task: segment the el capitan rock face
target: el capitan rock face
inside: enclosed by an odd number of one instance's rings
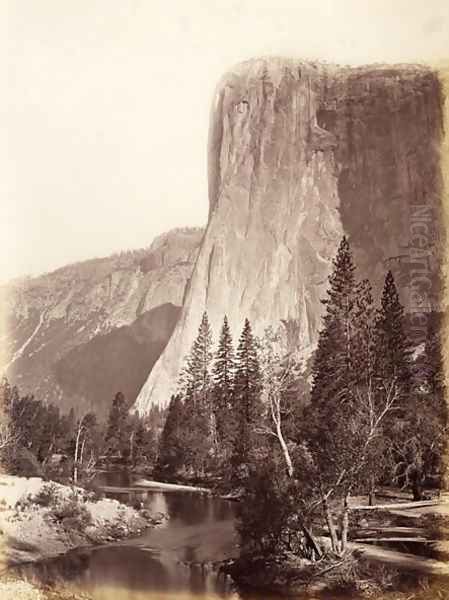
[[[427,218],[428,263],[431,286],[425,291],[432,306],[438,303],[441,238],[439,149],[442,135],[442,99],[438,76],[427,68],[407,65],[343,68],[279,59],[252,60],[231,70],[220,82],[212,111],[209,150],[209,222],[175,332],[140,393],[135,408],[145,413],[153,403],[166,404],[173,392],[182,362],[196,335],[203,310],[207,310],[216,338],[226,312],[235,338],[239,335],[245,316],[250,319],[258,335],[268,325],[287,318],[300,320],[300,343],[307,353],[316,342],[322,309],[320,300],[324,295],[333,257],[343,233],[349,236],[361,277],[369,277],[378,292],[388,267],[394,271],[405,305],[412,310],[411,296],[413,237],[410,227],[420,205]]]
[[[187,282],[190,277],[203,233],[202,229],[185,229],[171,231],[156,238],[149,248],[117,254],[106,258],[95,259],[67,266],[45,275],[0,286],[0,311],[6,322],[3,334],[1,371],[5,371],[10,380],[19,386],[21,393],[31,393],[40,399],[57,404],[63,411],[74,407],[79,414],[92,409],[104,418],[116,391],[123,391],[131,402],[135,399],[149,372],[168,341],[178,320]]]

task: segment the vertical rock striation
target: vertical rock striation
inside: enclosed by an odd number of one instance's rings
[[[216,334],[226,312],[235,337],[239,334],[245,316],[251,320],[257,333],[283,319],[297,319],[300,324],[300,345],[309,353],[316,341],[322,310],[321,302],[334,255],[343,233],[349,236],[361,276],[370,278],[377,291],[388,267],[395,271],[405,303],[410,307],[411,286],[412,221],[420,205],[428,220],[427,238],[430,280],[427,299],[433,307],[438,303],[441,239],[440,220],[441,177],[438,158],[442,132],[442,97],[437,74],[421,66],[383,66],[344,68],[280,59],[260,59],[241,64],[226,75],[219,84],[211,116],[209,147],[209,222],[185,299],[180,319],[168,345],[138,396],[136,408],[144,413],[152,403],[166,404],[175,386],[178,372],[195,336],[203,310],[207,310]]]

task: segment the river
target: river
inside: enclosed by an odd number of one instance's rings
[[[133,477],[127,473],[102,473],[98,484],[121,488],[118,492],[108,495],[131,504],[142,502],[145,508],[154,513],[164,513],[168,518],[158,527],[145,531],[141,536],[111,545],[73,552],[64,556],[32,566],[32,577],[44,582],[62,581],[76,592],[87,592],[96,600],[191,600],[229,598],[235,600],[243,598],[235,589],[230,579],[218,574],[212,565],[205,566],[201,563],[219,561],[238,555],[238,546],[234,527],[235,517],[235,503],[198,493],[187,492],[132,490]],[[268,598],[265,594],[257,600]]]
[[[147,530],[139,536],[116,543],[71,552],[58,558],[23,566],[18,570],[25,578],[51,584],[62,583],[76,592],[85,592],[94,600],[214,600],[224,599],[241,600],[281,600],[264,593],[247,595],[237,590],[231,579],[218,573],[215,563],[238,556],[238,542],[235,530],[235,502],[225,500],[196,492],[178,491],[158,491],[135,486],[138,476],[122,471],[99,474],[97,485],[115,489],[107,495],[132,505],[140,504],[153,514],[162,513],[168,517],[161,525]],[[409,589],[414,580],[407,576],[404,581]],[[335,600],[336,594],[331,594],[328,598]],[[313,600],[309,596],[301,600]]]

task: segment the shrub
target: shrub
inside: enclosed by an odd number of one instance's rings
[[[31,498],[31,501],[36,504],[43,507],[47,507],[56,506],[59,499],[59,495],[57,486],[52,482],[43,485],[39,492],[35,496]]]
[[[21,446],[10,448],[3,460],[5,471],[10,474],[25,477],[44,477],[44,472],[42,466],[32,452]]]
[[[99,485],[94,482],[89,482],[85,487],[88,493],[88,498],[93,501],[96,502],[102,500],[105,496],[104,492],[103,491]]]
[[[76,494],[72,494],[70,497],[66,498],[59,504],[55,508],[53,512],[54,517],[59,521],[60,521],[68,528],[80,531],[82,530],[91,523],[91,516],[89,512],[79,499]]]

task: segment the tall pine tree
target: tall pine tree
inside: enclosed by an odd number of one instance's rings
[[[196,339],[193,344],[181,377],[181,385],[180,392],[183,396],[184,406],[184,435],[186,466],[187,471],[197,475],[202,475],[207,467],[207,460],[211,453],[214,442],[214,432],[211,399],[212,378],[211,371],[213,359],[212,341],[212,334],[206,311],[204,312]]]
[[[375,374],[377,395],[382,396],[388,386],[394,385],[397,398],[397,405],[394,418],[389,420],[384,429],[390,456],[390,466],[397,475],[407,468],[406,463],[411,462],[405,456],[403,444],[415,426],[412,422],[413,402],[411,394],[412,382],[411,354],[405,330],[405,320],[404,309],[401,303],[392,272],[388,271],[386,275],[380,305],[375,318]]]
[[[194,341],[190,353],[187,358],[186,365],[181,375],[181,389],[193,404],[208,404],[211,385],[211,369],[213,358],[213,345],[212,334],[207,314],[204,311],[196,339]]]
[[[346,547],[348,526],[348,497],[356,491],[371,492],[382,473],[382,462],[385,420],[390,417],[393,399],[384,389],[380,391],[376,374],[376,363],[378,354],[376,328],[371,290],[368,280],[357,282],[350,248],[347,239],[343,238],[334,261],[334,269],[329,279],[329,288],[324,303],[326,307],[313,367],[312,403],[309,408],[308,441],[316,471],[317,491],[320,496],[333,549],[338,552],[344,551]],[[330,499],[339,510],[340,535],[337,535],[337,520],[330,509]]]
[[[230,441],[234,427],[232,416],[232,403],[234,387],[235,363],[235,355],[233,347],[232,338],[227,318],[225,315],[221,331],[214,365],[212,374],[213,384],[213,392],[212,396],[213,406],[213,410],[216,426],[218,442],[221,450],[225,451]]]
[[[445,448],[445,431],[446,421],[440,332],[430,326],[424,348],[415,348],[415,358],[413,358],[412,348],[406,333],[406,318],[404,309],[401,304],[392,272],[387,272],[380,307],[376,317],[376,373],[379,389],[393,380],[397,390],[398,406],[393,419],[389,421],[385,429],[395,482],[401,485],[410,487],[416,500],[421,499],[425,480],[428,475],[439,471],[440,459]]]
[[[415,414],[419,415],[418,429],[424,450],[424,456],[423,465],[427,473],[438,474],[438,483],[440,487],[448,484],[447,456],[448,438],[448,414],[444,365],[443,355],[442,330],[443,325],[440,319],[434,315],[429,328],[423,355],[421,382],[415,385],[416,405],[417,403]]]
[[[248,464],[251,451],[257,443],[256,439],[255,430],[262,414],[262,404],[261,400],[262,382],[256,344],[249,320],[246,318],[240,338],[237,353],[234,390],[233,410],[236,423],[233,453],[233,460],[234,472],[238,471],[240,467]]]
[[[329,278],[329,286],[324,304],[326,308],[312,369],[313,380],[306,435],[313,450],[317,466],[325,483],[338,480],[340,473],[348,473],[354,462],[353,450],[364,445],[364,441],[357,436],[364,436],[364,406],[372,394],[374,361],[374,343],[373,304],[370,283],[366,280],[357,283],[351,249],[345,236],[341,242],[333,263],[334,268]],[[371,461],[371,457],[366,456],[365,462]]]
[[[375,325],[376,347],[376,376],[380,382],[395,380],[399,391],[399,402],[404,414],[411,387],[411,355],[410,348],[406,333],[404,309],[401,303],[392,272],[388,271],[385,280],[381,301],[381,306],[377,312]]]
[[[332,411],[332,404],[346,399],[355,375],[354,366],[356,355],[356,348],[354,344],[354,319],[357,308],[356,300],[358,288],[355,277],[355,269],[350,248],[347,239],[343,237],[336,256],[333,262],[333,271],[329,278],[329,287],[327,291],[327,296],[322,302],[326,308],[323,320],[323,327],[320,332],[312,370],[313,381],[311,395],[312,403],[320,406],[330,418]]]
[[[401,456],[409,460],[403,465],[408,471],[408,478],[416,499],[420,499],[425,479],[430,475],[434,477],[434,481],[441,487],[447,483],[447,469],[445,462],[447,455],[447,411],[442,343],[441,320],[432,314],[427,333],[427,337],[422,351],[414,362],[414,374],[413,389],[410,400],[411,405],[405,415],[404,431],[398,438],[407,441],[401,445],[409,452],[403,452]]]
[[[180,395],[172,396],[168,409],[167,416],[160,438],[155,472],[165,476],[174,476],[184,464],[185,456],[185,444],[183,438],[185,432],[184,425],[184,414],[182,401]]]
[[[129,454],[129,416],[128,411],[129,407],[123,392],[118,392],[114,397],[109,414],[105,438],[106,448],[108,454],[113,455],[118,455],[123,458]]]

